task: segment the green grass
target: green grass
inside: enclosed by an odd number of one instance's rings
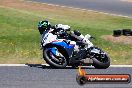
[[[38,21],[38,17],[29,15],[24,13],[19,12],[15,10],[0,8],[0,31],[0,43],[1,51],[0,49],[1,56],[0,54],[1,63],[23,63],[27,62],[27,63],[31,61],[31,62],[35,60],[36,59],[35,63],[38,60],[39,63],[41,55],[39,48],[39,35],[37,30],[34,29],[36,29],[36,25]]]
[[[108,53],[111,58],[112,64],[132,64],[132,45],[128,44],[129,45],[118,43],[112,43],[112,42],[101,39],[102,34],[103,35],[108,35],[112,34],[112,30],[114,29],[127,28],[131,28],[132,30],[132,19],[120,17],[111,16],[102,14],[85,11],[81,11],[72,9],[60,8],[54,8],[52,9],[46,8],[42,11],[40,8],[39,10],[27,9],[0,7],[0,63],[43,63],[45,62],[41,59],[42,57],[42,51],[40,50],[39,43],[39,37],[40,37],[39,33],[37,29],[37,25],[38,21],[45,19],[48,19],[52,24],[61,23],[70,25],[72,29],[79,29],[81,33],[86,34],[88,33],[96,37],[96,40],[92,40],[93,43],[97,46],[98,46]]]

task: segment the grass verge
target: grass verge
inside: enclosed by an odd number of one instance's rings
[[[80,30],[81,33],[86,34],[88,33],[96,37],[96,40],[91,41],[97,46],[98,46],[108,53],[111,58],[112,64],[132,64],[132,45],[130,44],[115,43],[105,40],[104,40],[100,37],[103,35],[111,35],[113,29],[127,28],[131,28],[132,30],[132,19],[129,18],[119,17],[107,15],[97,13],[88,11],[75,10],[75,9],[62,8],[55,6],[51,6],[44,4],[30,3],[25,1],[17,0],[0,0],[0,52],[0,63],[43,63],[45,62],[41,59],[42,57],[42,52],[39,47],[39,38],[40,36],[37,30],[37,25],[38,21],[45,19],[48,19],[52,24],[61,23],[70,25],[72,29],[76,29]]]

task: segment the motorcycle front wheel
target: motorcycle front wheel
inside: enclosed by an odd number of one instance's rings
[[[43,50],[43,57],[47,64],[48,64],[53,68],[65,68],[67,65],[67,61],[65,57],[62,53],[57,50],[57,52],[61,54],[61,57],[57,57],[53,55],[51,51],[47,48]],[[50,47],[53,48],[55,47]],[[55,48],[57,48],[56,46]]]

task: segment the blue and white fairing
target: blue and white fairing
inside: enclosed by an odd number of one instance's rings
[[[54,35],[50,32],[53,30],[48,30],[50,31],[45,31],[42,36],[41,45],[43,47],[45,47],[47,45],[53,45],[60,46],[60,47],[64,49],[62,50],[65,50],[68,55],[68,57],[71,57],[73,51],[76,44],[76,42],[72,41],[71,41],[68,43],[65,42],[65,39],[59,39],[58,40],[57,35]],[[57,55],[57,51],[53,46],[53,49],[50,48],[50,51],[52,51],[52,53]]]
[[[63,41],[64,42],[53,42],[53,44],[59,46],[63,47],[66,51],[69,57],[71,57],[73,51],[75,46],[75,44],[67,44],[67,43]]]

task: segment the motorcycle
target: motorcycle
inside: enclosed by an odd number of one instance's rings
[[[86,43],[86,44],[79,41],[73,36],[72,35],[73,30],[71,33],[66,32],[70,30],[61,30],[61,34],[60,32],[59,35],[51,33],[51,30],[47,30],[43,33],[41,41],[41,46],[43,50],[43,57],[47,64],[48,63],[51,67],[56,68],[65,68],[67,66],[71,66],[75,68],[81,65],[82,66],[86,66],[93,65],[95,68],[100,69],[105,69],[109,67],[110,65],[110,59],[106,53],[99,48],[94,46],[90,40],[92,37],[89,35],[88,34],[85,36],[83,41],[87,42]],[[80,35],[80,33],[76,31],[73,32],[77,34],[78,35]]]

